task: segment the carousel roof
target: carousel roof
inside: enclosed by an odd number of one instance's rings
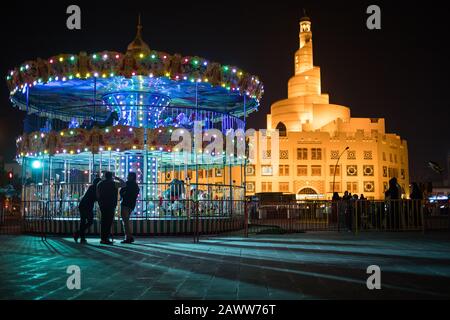
[[[170,102],[170,106],[179,107],[198,107],[204,110],[209,110],[237,116],[256,111],[263,93],[263,86],[258,78],[234,66],[224,65],[194,56],[185,56],[152,50],[142,39],[142,27],[139,21],[137,35],[125,53],[106,51],[89,54],[82,52],[78,54],[61,54],[45,60],[39,59],[27,61],[7,74],[7,82],[10,92],[10,98],[14,106],[29,112],[38,112],[46,116],[67,120],[71,117],[90,117],[94,111],[98,117],[106,116],[108,106],[105,97],[117,93],[144,93],[157,96],[165,96]]]

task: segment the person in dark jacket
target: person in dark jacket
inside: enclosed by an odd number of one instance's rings
[[[85,232],[93,223],[93,211],[94,205],[96,201],[96,187],[98,183],[102,180],[98,177],[93,180],[93,182],[86,191],[80,201],[78,208],[80,213],[80,217],[79,230],[75,232],[73,236],[76,243],[80,238],[80,243],[83,244],[87,243],[85,236]]]
[[[410,195],[411,202],[410,206],[412,207],[411,213],[412,217],[413,225],[415,227],[421,226],[422,224],[421,208],[423,203],[422,201],[424,197],[422,192],[419,186],[416,182],[413,182],[411,187],[412,191]]]
[[[331,209],[332,207],[331,215],[331,219],[330,219],[332,223],[336,223],[340,220],[338,220],[338,216],[339,210],[338,212],[339,204],[339,203],[341,199],[338,192],[334,192],[332,198]]]
[[[117,205],[118,197],[118,184],[114,181],[112,173],[107,171],[104,175],[104,179],[98,183],[97,188],[97,200],[100,208],[101,214],[101,239],[100,244],[106,244],[110,245],[114,243],[110,240],[111,232],[111,227],[113,222],[115,210]]]
[[[134,209],[135,209],[137,198],[140,192],[139,186],[136,182],[136,173],[130,172],[127,179],[125,186],[120,189],[121,203],[121,209],[122,225],[125,235],[125,239],[120,243],[134,243],[134,238],[131,233],[129,218]]]
[[[389,189],[385,192],[385,196],[386,200],[399,200],[400,198],[400,192],[397,181],[397,178],[393,177],[393,178],[389,180]]]
[[[399,201],[401,194],[400,189],[397,182],[397,178],[393,177],[393,178],[389,180],[389,189],[385,193],[385,198],[388,202],[388,209],[386,223],[387,221],[387,228],[393,230],[400,228],[400,210]]]
[[[412,191],[410,195],[410,199],[415,200],[423,200],[423,194],[420,188],[416,182],[413,182],[412,185]]]
[[[341,199],[338,192],[334,192],[332,197],[332,201],[337,201],[341,200]]]

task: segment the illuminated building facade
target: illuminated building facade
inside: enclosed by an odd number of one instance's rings
[[[277,168],[270,164],[263,164],[260,158],[254,165],[248,165],[246,171],[246,194],[251,195],[260,192],[279,192],[296,194],[298,199],[311,198],[330,199],[334,190],[341,193],[347,190],[353,194],[363,194],[370,199],[383,199],[389,180],[395,176],[405,195],[409,195],[408,144],[398,135],[385,132],[385,120],[381,118],[352,118],[349,107],[329,103],[329,94],[322,93],[320,68],[313,65],[313,48],[311,22],[307,16],[300,19],[300,46],[294,57],[295,74],[288,82],[288,98],[275,102],[271,107],[271,113],[267,115],[267,129],[278,129],[280,143],[278,155],[279,159]],[[270,160],[273,152],[267,150],[265,157]]]

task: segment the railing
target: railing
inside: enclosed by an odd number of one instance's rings
[[[201,216],[229,216],[235,214],[243,214],[244,210],[243,190],[242,186],[215,184],[204,184],[172,185],[168,183],[149,183],[147,184],[139,184],[140,192],[135,211],[131,217],[137,219],[150,219],[164,217],[179,217],[191,215],[194,207],[193,203],[199,203],[195,208]],[[80,199],[90,184],[83,183],[72,183],[68,184],[46,184],[28,185],[24,187],[22,206],[23,217],[32,219],[41,217],[74,219],[79,217],[78,206]],[[118,202],[116,215],[120,217],[120,206]],[[93,210],[97,213],[99,211],[97,207]]]
[[[407,231],[450,230],[450,223],[449,204],[435,203],[418,200],[402,200],[380,201],[355,200],[343,201],[301,201],[285,204],[270,204],[246,203],[241,200],[217,199],[197,200],[171,200],[153,199],[151,200],[139,200],[141,206],[150,209],[137,214],[132,214],[131,220],[143,220],[147,219],[170,220],[197,220],[213,218],[220,219],[230,217],[245,217],[244,233],[274,233],[315,231],[350,231],[356,233],[364,231]],[[53,220],[75,220],[79,219],[78,201],[59,200],[55,201],[39,200],[21,202],[24,222],[39,222]],[[8,224],[16,229],[16,220],[3,214],[3,226]],[[93,213],[95,219],[100,219],[100,211],[96,205]],[[116,211],[116,219],[120,218],[120,205]]]
[[[415,231],[438,230],[449,230],[449,207],[437,208],[435,204],[419,200],[398,200],[382,201],[352,200],[340,201],[301,201],[289,204],[269,204],[261,205],[253,204],[249,205],[249,231],[257,233],[266,232],[298,232],[316,230],[352,231],[356,233],[362,231]]]
[[[243,224],[246,204],[244,198],[244,190],[242,186],[221,184],[178,183],[149,183],[139,184],[140,194],[130,220],[139,220],[138,225],[148,225],[154,222],[145,220],[167,220],[162,222],[171,226],[184,225],[189,225],[197,240],[200,233],[213,232],[223,224],[227,224],[231,229],[236,227],[235,221],[239,221]],[[26,230],[48,230],[48,225],[73,225],[80,216],[78,206],[83,194],[89,185],[85,183],[31,184],[24,187],[22,206],[21,210],[24,224]],[[94,207],[94,220],[98,222],[102,218],[97,203]],[[121,214],[119,201],[116,208],[115,217],[116,223],[120,218]],[[179,223],[167,221],[168,220],[183,220]]]
[[[0,207],[0,234],[20,234],[23,230],[23,221],[21,215],[20,217],[20,212],[12,210],[6,210],[3,204],[1,204]]]
[[[290,204],[266,204],[258,206],[257,204],[250,205],[248,212],[249,218],[249,231],[258,233],[261,232],[295,232],[309,230],[330,230],[332,226],[329,220],[330,219],[331,207],[329,201],[304,201]]]

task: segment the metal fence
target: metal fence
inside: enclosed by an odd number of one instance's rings
[[[241,200],[215,200],[211,199],[194,201],[190,200],[160,200],[139,200],[143,201],[153,201],[153,204],[140,204],[144,207],[172,208],[168,210],[156,210],[155,212],[132,216],[132,220],[182,220],[191,226],[189,231],[197,236],[206,233],[204,228],[198,226],[206,221],[213,232],[228,231],[209,223],[215,219],[219,220],[218,225],[227,218],[238,217],[243,221],[242,227],[244,235],[258,233],[276,233],[318,231],[350,231],[355,233],[369,231],[413,231],[450,230],[449,203],[431,203],[427,201],[411,200],[371,201],[366,200],[346,201],[301,201],[285,204],[270,204],[246,203]],[[2,205],[0,212],[0,234],[10,233],[15,234],[31,230],[41,230],[42,224],[51,221],[77,221],[79,217],[76,201],[39,201],[22,201],[22,213],[5,211]],[[93,218],[98,221],[100,217],[100,210],[96,207]],[[117,207],[116,220],[120,220],[120,206]],[[176,207],[172,207],[174,203],[178,203]]]
[[[20,214],[20,211],[10,210],[4,207],[3,203],[0,207],[0,234],[21,234],[24,230],[24,226],[23,219]]]
[[[242,186],[221,184],[202,184],[174,185],[170,183],[139,183],[140,193],[133,217],[146,219],[170,216],[188,216],[194,199],[198,204],[198,209],[201,215],[231,215],[237,212],[243,213],[243,205],[244,199]],[[22,203],[22,211],[25,218],[44,215],[57,218],[78,218],[78,204],[89,185],[84,183],[48,184],[32,184],[24,187]]]
[[[420,200],[401,200],[379,201],[358,200],[338,201],[305,201],[287,204],[268,204],[262,205],[250,204],[248,211],[248,233],[274,233],[316,231],[349,231],[357,233],[363,231],[415,231],[438,230],[449,230],[449,207]]]
[[[241,200],[157,200],[157,208],[163,207],[167,208],[176,203],[178,208],[171,210],[156,210],[152,213],[140,214],[134,214],[130,217],[133,233],[140,235],[192,235],[197,242],[200,235],[211,234],[240,230],[244,230],[244,223],[245,201]],[[70,234],[78,229],[79,217],[78,202],[50,201],[27,201],[22,203],[24,207],[21,219],[21,229],[26,233],[39,234],[43,237],[47,234]],[[121,207],[117,206],[111,232],[114,236],[123,234],[121,222]],[[86,234],[99,234],[100,230],[101,211],[96,204],[94,211],[94,223]],[[5,233],[11,233],[11,231],[5,229]]]
[[[334,225],[337,231],[337,224],[333,224],[330,220],[331,216],[331,209],[330,202],[326,201],[303,201],[290,204],[264,204],[266,205],[250,204],[248,212],[248,224],[249,232],[261,233],[262,232],[274,233],[283,232],[296,232],[310,230],[331,230]]]

